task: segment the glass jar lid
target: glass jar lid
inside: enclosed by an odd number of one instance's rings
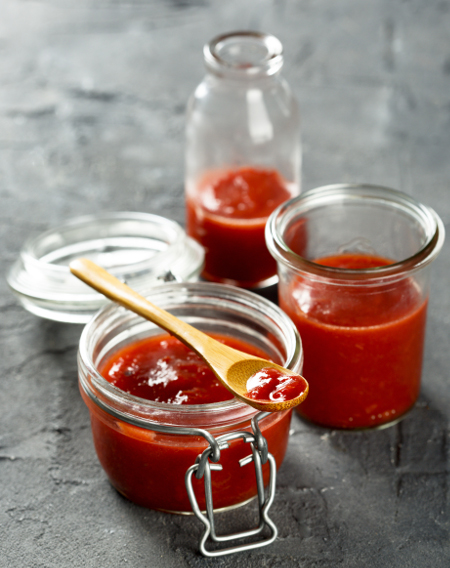
[[[33,314],[52,320],[73,323],[86,323],[94,313],[110,301],[70,274],[69,265],[72,260],[79,257],[89,258],[106,269],[139,292],[165,280],[196,281],[203,265],[204,252],[201,246],[188,236],[179,224],[166,218],[151,214],[128,212],[115,212],[76,218],[26,241],[18,259],[8,273],[7,282],[24,307]]]

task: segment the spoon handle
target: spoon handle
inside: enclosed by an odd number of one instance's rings
[[[213,340],[205,334],[152,303],[89,259],[80,258],[70,262],[70,269],[73,274],[90,286],[110,299],[159,326],[178,338],[182,342],[187,344],[202,356],[204,352],[203,345],[208,345]]]
[[[268,361],[238,351],[219,342],[155,305],[89,259],[79,258],[70,263],[70,269],[72,273],[91,287],[117,303],[161,327],[176,337],[202,357],[212,370],[220,382],[237,397],[259,410],[272,412],[287,409],[301,402],[306,395],[307,389],[294,398],[280,402],[270,402],[255,400],[247,396],[246,384],[248,378],[267,366],[277,368],[287,374],[293,373]]]

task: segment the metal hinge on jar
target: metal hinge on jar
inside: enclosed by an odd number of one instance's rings
[[[260,430],[258,424],[259,420],[268,414],[260,413],[253,418],[252,423],[253,433],[244,431],[227,434],[214,439],[191,467],[187,471],[185,477],[186,487],[193,512],[204,525],[205,529],[200,540],[200,550],[203,555],[209,557],[216,557],[249,550],[269,545],[277,538],[278,530],[268,514],[274,498],[276,482],[276,463],[274,457],[267,451],[267,443]],[[215,527],[211,475],[211,471],[221,470],[222,466],[218,463],[209,463],[210,456],[215,462],[219,461],[221,450],[226,450],[229,446],[228,442],[241,438],[250,445],[252,453],[239,461],[240,467],[247,467],[252,461],[254,464],[256,477],[259,514],[259,522],[255,528],[237,533],[226,535],[217,535]],[[216,543],[221,543],[246,539],[255,536],[261,535],[267,527],[269,535],[255,541],[215,550],[207,550],[206,543],[210,540]],[[206,510],[205,514],[201,511],[192,485],[192,477],[194,473],[197,479],[204,479]],[[267,494],[264,488],[262,465],[268,461],[270,468],[270,474]]]

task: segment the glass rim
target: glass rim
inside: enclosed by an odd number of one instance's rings
[[[177,405],[152,401],[126,393],[111,384],[100,374],[92,357],[93,349],[89,337],[95,327],[101,323],[102,319],[121,311],[134,317],[140,318],[116,304],[112,304],[100,310],[89,322],[83,330],[79,341],[78,360],[84,374],[90,379],[82,378],[79,370],[80,384],[88,396],[95,402],[96,394],[92,397],[90,392],[93,388],[113,404],[132,406],[136,416],[122,417],[122,419],[132,424],[138,422],[140,426],[151,429],[151,424],[162,424],[148,417],[144,417],[147,412],[154,411],[164,414],[170,413],[175,416],[204,416],[219,412],[224,414],[231,410],[242,411],[239,415],[239,421],[247,420],[260,411],[235,398],[214,403],[191,405]],[[294,366],[303,362],[303,351],[300,338],[294,325],[288,316],[277,306],[265,298],[246,290],[229,285],[206,282],[169,283],[154,287],[144,295],[152,300],[153,296],[159,294],[180,293],[184,290],[201,293],[212,298],[216,297],[221,301],[241,301],[241,307],[258,309],[254,302],[259,303],[259,309],[262,314],[269,317],[276,315],[275,324],[294,340],[295,344],[289,359],[282,364],[287,367]]]
[[[376,280],[402,277],[425,266],[435,259],[443,245],[445,237],[445,228],[443,222],[433,209],[419,202],[405,193],[388,187],[370,184],[354,184],[342,183],[317,187],[291,199],[278,206],[269,217],[265,231],[266,243],[273,257],[297,272],[312,274],[318,277],[339,280]],[[281,226],[289,213],[295,212],[303,214],[316,207],[348,201],[354,203],[357,199],[389,204],[408,213],[417,220],[426,231],[427,239],[423,246],[414,254],[404,259],[388,265],[361,269],[351,269],[321,265],[294,252],[285,242],[282,233]]]
[[[279,71],[283,65],[283,47],[281,42],[272,34],[254,31],[235,31],[216,36],[211,41],[204,45],[203,51],[205,66],[210,70],[218,74],[230,74],[231,76],[253,78],[259,76],[269,76],[273,75]],[[260,42],[267,50],[267,56],[258,63],[250,63],[246,65],[240,64],[233,64],[223,58],[220,54],[220,50],[228,41],[239,38],[246,40],[254,40]]]
[[[75,217],[70,219],[63,223],[45,231],[37,236],[32,236],[25,241],[21,254],[24,261],[44,272],[45,271],[52,271],[56,273],[69,273],[69,267],[65,265],[59,265],[42,259],[38,252],[40,246],[47,239],[62,232],[86,227],[91,228],[101,221],[102,223],[118,221],[129,222],[138,222],[145,224],[157,226],[160,228],[164,227],[168,236],[170,231],[170,237],[169,246],[174,247],[184,238],[185,234],[181,226],[173,220],[150,213],[126,211],[112,211]],[[115,269],[124,273],[132,268],[134,271],[138,271],[150,264],[154,264],[155,255],[152,259],[151,263],[147,260],[121,265]],[[164,251],[158,254],[162,257],[168,252]]]

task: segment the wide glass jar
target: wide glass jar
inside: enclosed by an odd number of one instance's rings
[[[386,188],[368,185],[350,185],[342,184],[315,189],[280,206],[270,217],[265,233],[269,249],[278,263],[280,307],[291,317],[301,334],[305,355],[304,375],[310,386],[309,397],[297,410],[301,416],[321,425],[336,428],[366,428],[386,426],[399,420],[414,404],[419,395],[431,264],[444,243],[444,226],[434,211],[405,194]]]
[[[216,438],[225,434],[252,431],[251,420],[258,415],[260,431],[267,441],[269,451],[274,457],[278,468],[281,464],[286,450],[291,415],[290,411],[259,416],[256,410],[234,399],[218,403],[198,405],[178,405],[154,402],[130,395],[110,384],[99,373],[102,363],[123,347],[133,342],[162,332],[155,325],[120,307],[114,305],[100,311],[85,328],[80,340],[79,357],[79,383],[82,396],[90,411],[93,438],[98,457],[112,485],[127,498],[140,505],[154,509],[179,513],[192,512],[185,484],[185,474],[209,444],[204,435]],[[149,300],[205,332],[235,338],[262,350],[272,359],[297,372],[301,372],[303,357],[300,340],[294,325],[278,307],[263,298],[249,292],[224,285],[204,283],[171,284],[154,288],[147,296]],[[241,465],[239,461],[251,455],[250,445],[239,437],[229,441],[220,453],[221,471],[213,471],[211,477],[214,510],[242,505],[257,494],[254,468],[250,465]],[[205,510],[204,481],[194,478],[193,485],[199,508]],[[269,469],[268,463],[263,468],[264,484],[268,481]]]
[[[206,255],[203,277],[209,280],[228,283],[248,288],[265,286],[276,280],[276,264],[267,250],[264,239],[264,227],[270,213],[282,202],[300,192],[301,156],[299,114],[295,98],[289,86],[280,74],[283,63],[282,44],[273,35],[254,32],[235,32],[217,37],[204,47],[204,58],[207,74],[189,100],[187,113],[185,179],[187,215],[187,232],[205,248]]]

